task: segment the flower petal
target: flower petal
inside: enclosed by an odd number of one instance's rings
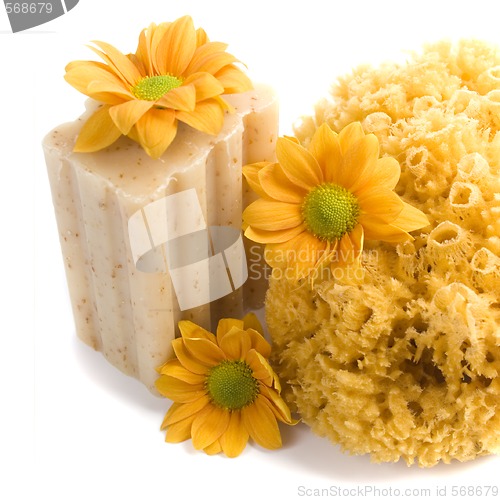
[[[239,360],[243,359],[251,347],[251,340],[247,332],[234,326],[229,332],[224,335],[219,344],[229,360]]]
[[[283,134],[283,138],[293,142],[296,144],[300,145],[300,142],[298,138],[294,136],[284,135]]]
[[[294,228],[302,224],[303,220],[300,205],[262,199],[258,199],[247,207],[243,214],[243,219],[245,223],[255,228],[271,231],[272,230],[281,230]]]
[[[144,68],[147,75],[153,75],[153,67],[151,59],[151,53],[150,51],[151,47],[150,40],[151,36],[151,32],[155,26],[153,22],[148,28],[142,30],[139,36],[138,44],[135,55],[141,62]]]
[[[216,365],[226,358],[224,352],[215,344],[209,340],[200,338],[187,338],[182,340],[186,348],[199,362],[208,366],[214,366]]]
[[[222,447],[222,450],[228,457],[233,458],[239,456],[246,446],[249,438],[249,435],[242,422],[241,412],[235,411],[230,414],[229,424],[224,434],[220,438],[220,443]]]
[[[261,384],[260,389],[262,395],[266,398],[269,403],[269,407],[273,412],[276,418],[283,422],[289,424],[298,423],[292,419],[290,410],[283,399],[277,391],[269,387],[265,386]]]
[[[280,262],[284,262],[286,267],[293,271],[295,278],[304,277],[310,273],[325,256],[327,249],[327,243],[317,238],[307,231],[305,231],[286,243],[278,244],[267,244],[265,252],[265,259],[271,267],[283,267],[283,264],[279,265]]]
[[[262,198],[269,198],[266,192],[262,188],[260,184],[259,174],[260,170],[273,163],[269,162],[260,162],[256,163],[243,166],[242,171],[251,189],[258,195]]]
[[[267,449],[279,449],[282,445],[281,436],[275,416],[268,406],[263,401],[263,396],[259,394],[254,403],[246,407],[241,410],[242,421],[251,438],[259,445]]]
[[[348,233],[347,233],[342,236],[339,242],[337,249],[336,256],[338,263],[343,264],[347,264],[355,260],[354,258],[355,250]]]
[[[385,222],[376,216],[368,214],[359,217],[359,223],[363,225],[365,238],[371,240],[379,240],[394,243],[399,243],[414,239],[406,231]]]
[[[206,375],[196,374],[188,370],[182,365],[178,359],[173,359],[163,365],[160,371],[161,375],[167,375],[193,385],[201,384],[205,383]]]
[[[339,134],[339,141],[342,155],[345,155],[349,149],[350,149],[360,140],[365,136],[363,129],[360,122],[353,122],[343,128]]]
[[[139,39],[138,47],[136,51],[136,55],[142,62],[147,71],[147,75],[161,74],[158,69],[157,58],[157,48],[165,33],[171,23],[165,22],[158,25],[151,23],[147,29],[143,30]],[[161,53],[160,58],[165,57]]]
[[[175,138],[177,131],[177,123],[175,119],[175,112],[171,110],[156,109],[152,108],[135,124],[135,129],[141,145],[152,158],[159,158],[165,151]]]
[[[74,86],[78,85],[84,88],[93,80],[100,79],[101,75],[106,79],[111,77],[120,83],[122,81],[112,70],[107,64],[99,61],[76,60],[68,63],[65,68],[66,73],[76,72],[75,77],[77,77],[75,82],[67,82]]]
[[[202,450],[208,455],[215,455],[221,452],[222,450],[220,439],[218,440],[217,440],[213,443]]]
[[[323,182],[323,174],[315,158],[304,148],[293,141],[283,138],[278,138],[276,148],[276,152],[277,158],[286,176],[294,184],[308,191]]]
[[[403,202],[403,209],[396,219],[391,224],[396,227],[408,232],[415,230],[420,229],[429,225],[429,221],[427,217],[423,212],[409,204]]]
[[[185,85],[171,90],[162,96],[156,103],[159,106],[165,107],[181,111],[190,112],[194,111],[196,104],[196,90],[194,85]]]
[[[196,94],[196,101],[200,101],[220,95],[224,93],[224,86],[211,74],[204,72],[200,72],[191,75],[183,81],[183,85],[191,85],[195,88]]]
[[[236,109],[226,100],[221,96],[217,96],[213,98],[220,106],[223,111],[232,114],[236,112]]]
[[[388,223],[392,223],[401,213],[404,207],[403,203],[399,196],[394,192],[382,187],[364,191],[358,196],[358,201],[361,213],[358,221],[364,225],[362,222],[362,218],[364,214],[372,215]]]
[[[171,23],[167,28],[158,44],[156,55],[156,61],[160,74],[171,74],[178,77],[183,75],[190,62],[196,50],[197,37],[191,16],[184,16]]]
[[[248,227],[245,231],[245,236],[249,239],[256,242],[263,243],[283,243],[288,241],[305,231],[305,224],[298,225],[294,228],[275,231],[269,231],[253,228],[255,227]]]
[[[245,361],[251,368],[253,373],[252,374],[255,379],[259,380],[268,386],[272,386],[273,384],[275,374],[266,359],[255,349],[252,349],[246,354]]]
[[[245,92],[252,89],[253,85],[249,77],[244,72],[234,65],[232,64],[224,67],[215,74],[215,78],[220,82],[224,89],[224,94],[229,94]]]
[[[340,144],[338,136],[325,122],[315,131],[308,149],[316,159],[323,172],[325,182],[337,183],[336,174],[340,167],[342,161],[342,157],[340,148]]]
[[[109,112],[110,106],[104,105],[97,110],[93,115],[91,115],[83,125],[80,131],[74,147],[74,152],[92,152],[100,150],[112,144],[122,135],[120,131],[116,126],[111,118]]]
[[[302,203],[307,194],[307,190],[296,185],[290,181],[279,164],[277,163],[270,163],[270,164],[260,169],[258,173],[258,179],[262,188],[268,196],[275,200],[290,203]]]
[[[127,135],[135,124],[145,113],[151,109],[154,104],[152,101],[132,100],[121,104],[111,107],[109,113],[115,124],[121,132],[122,134]]]
[[[371,174],[379,156],[379,142],[375,135],[369,134],[354,144],[344,153],[341,167],[337,173],[337,182],[355,194],[358,188],[369,183],[373,186],[371,183]]]
[[[204,29],[199,27],[196,31],[197,44],[197,48],[209,42],[209,39]]]
[[[196,374],[204,375],[208,374],[209,369],[206,365],[202,363],[194,356],[189,352],[184,344],[184,341],[181,337],[172,341],[172,346],[174,351],[177,358],[186,369]]]
[[[161,429],[162,430],[168,426],[185,419],[201,411],[204,407],[210,403],[209,397],[206,394],[201,397],[191,402],[181,404],[179,403],[173,403],[165,416]]]
[[[202,410],[196,414],[191,430],[193,444],[194,448],[199,450],[208,447],[221,437],[228,427],[229,423],[229,411],[220,408],[211,404],[209,404]]]
[[[183,338],[204,338],[214,343],[218,343],[217,342],[215,335],[207,330],[196,324],[188,320],[180,320],[178,324],[179,329]]]
[[[250,337],[251,341],[251,348],[254,349],[266,359],[271,355],[271,346],[260,332],[252,328],[248,328],[247,331]]]
[[[135,54],[130,53],[126,55],[129,59],[136,67],[140,73],[142,78],[146,77],[148,74],[148,72],[141,59]]]
[[[161,426],[160,429],[161,430],[165,430],[168,426],[167,421],[166,423],[167,417],[170,413],[171,414],[184,405],[180,403],[177,403],[173,402],[170,407],[165,416]]]
[[[121,104],[125,100],[136,99],[129,91],[125,89],[119,84],[114,85],[108,82],[94,81],[89,83],[86,94],[98,101],[110,104]]]
[[[204,389],[203,384],[190,384],[167,375],[162,375],[155,382],[156,389],[165,397],[179,403],[186,403],[194,401],[206,394],[206,390]]]
[[[255,313],[247,313],[243,318],[244,329],[248,329],[250,328],[259,332],[262,336],[264,333],[262,325],[257,317]]]
[[[213,99],[208,99],[204,101],[198,102],[194,111],[189,112],[183,111],[176,111],[176,118],[181,121],[200,131],[208,134],[215,135],[219,133],[223,125],[224,119],[224,114],[217,100]]]
[[[230,318],[224,318],[219,320],[217,328],[216,335],[217,341],[219,345],[226,334],[234,328],[242,330],[244,329],[244,324],[243,320],[241,320]]]
[[[133,96],[128,89],[122,80],[116,76],[108,66],[102,63],[94,61],[74,61],[66,66],[66,73],[64,77],[67,82],[79,91],[100,101],[110,104],[117,104],[123,102],[123,98],[132,98]],[[92,84],[93,88],[88,88]]]
[[[134,86],[142,77],[140,72],[127,56],[122,53],[113,46],[105,42],[97,41],[92,42],[104,52],[101,52],[93,47],[89,47],[108,63],[130,86]]]
[[[192,425],[195,419],[197,414],[194,414],[189,417],[185,419],[168,426],[167,429],[165,441],[169,443],[177,443],[185,441],[191,437],[191,433]]]
[[[367,188],[375,186],[383,187],[393,191],[398,182],[401,174],[401,170],[399,162],[395,158],[389,157],[385,157],[377,160],[374,165],[373,169],[365,179],[365,184],[359,184],[356,195],[357,194]]]
[[[359,255],[363,249],[364,243],[364,232],[363,227],[361,224],[357,224],[354,229],[353,229],[349,235],[351,241],[354,249],[357,253]]]
[[[210,42],[197,48],[193,56],[189,65],[186,70],[186,74],[190,74],[198,72],[206,72],[214,75],[222,69],[238,61],[235,56],[226,52],[227,44],[216,42]]]

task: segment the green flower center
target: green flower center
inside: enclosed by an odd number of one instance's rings
[[[160,98],[171,90],[180,87],[182,84],[182,80],[172,75],[160,75],[158,76],[146,77],[140,80],[131,90],[135,97],[142,100],[153,101]]]
[[[252,403],[259,393],[258,382],[252,375],[252,370],[246,362],[242,361],[229,361],[225,360],[218,365],[212,368],[207,378],[206,384],[208,391],[213,403],[222,408],[232,410],[238,410]]]
[[[302,208],[302,212],[307,229],[319,239],[332,242],[340,239],[343,235],[352,231],[356,225],[360,211],[357,199],[352,193],[342,186],[330,183],[325,183],[318,186],[308,193],[304,200]]]

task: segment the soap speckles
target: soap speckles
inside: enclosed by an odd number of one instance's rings
[[[171,341],[175,334],[175,324],[184,317],[210,328],[210,318],[224,310],[229,313],[241,306],[242,290],[231,295],[235,307],[225,307],[223,303],[180,312],[169,275],[159,273],[147,273],[136,271],[128,243],[127,221],[130,216],[148,204],[176,192],[194,187],[198,194],[207,225],[232,225],[241,220],[241,165],[244,160],[250,162],[261,161],[272,155],[273,149],[267,142],[250,145],[246,139],[246,126],[254,134],[255,123],[266,138],[277,129],[277,100],[270,90],[262,86],[258,100],[252,100],[253,93],[226,96],[239,111],[227,115],[224,128],[217,137],[201,133],[180,123],[178,137],[160,160],[152,160],[138,145],[124,136],[105,150],[87,154],[73,154],[72,148],[83,120],[59,127],[45,138],[44,146],[58,220],[65,255],[72,255],[72,269],[68,276],[78,336],[88,344],[104,353],[112,364],[126,373],[138,377],[152,392],[157,375],[155,368],[171,356]],[[95,110],[95,103],[89,102],[87,115]],[[83,292],[87,298],[88,304],[80,303]],[[69,226],[73,234],[64,233]]]

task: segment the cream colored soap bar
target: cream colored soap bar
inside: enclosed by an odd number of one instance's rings
[[[257,86],[253,92],[225,97],[237,111],[226,116],[223,129],[217,137],[206,135],[181,124],[175,141],[160,159],[154,161],[133,141],[123,137],[106,150],[90,154],[72,153],[76,137],[86,115],[74,122],[56,128],[46,136],[43,143],[77,333],[81,340],[103,353],[109,362],[127,374],[137,378],[154,392],[155,369],[171,356],[171,340],[175,337],[177,321],[187,318],[209,329],[221,317],[241,317],[245,309],[262,305],[265,282],[261,272],[247,272],[245,258],[241,256],[242,238],[239,232],[242,211],[253,197],[242,178],[241,167],[248,162],[273,161],[278,122],[277,99],[268,87]],[[245,242],[248,257],[254,262],[259,253]],[[208,245],[209,263],[202,263],[204,247]],[[214,226],[225,228],[221,237]]]

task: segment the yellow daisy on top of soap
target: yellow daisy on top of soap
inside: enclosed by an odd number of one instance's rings
[[[277,421],[292,425],[296,423],[280,394],[281,388],[278,378],[266,359],[271,355],[271,346],[262,335],[262,327],[254,314],[249,314],[242,320],[227,318],[219,321],[216,335],[189,321],[184,320],[179,322],[181,337],[171,341],[177,359],[170,360],[158,369],[160,376],[156,383],[157,390],[164,396],[174,401],[163,420],[162,429],[166,429],[166,441],[173,443],[181,442],[191,438],[195,448],[211,455],[221,452],[230,457],[236,457],[242,452],[250,438],[266,449],[278,449],[282,443]]]
[[[110,145],[123,134],[139,143],[151,157],[159,158],[175,138],[179,120],[204,133],[215,135],[222,129],[225,110],[230,108],[220,95],[244,92],[253,88],[250,80],[236,65],[238,59],[226,52],[227,44],[210,41],[202,28],[195,30],[191,17],[185,16],[171,23],[152,24],[141,32],[136,53],[125,55],[111,45],[104,42],[94,42],[97,48],[90,47],[105,62],[87,61],[74,61],[67,65],[65,79],[79,91],[103,104],[84,124],[79,134],[74,150],[78,152],[90,152],[102,149]]]
[[[308,148],[304,148],[292,137],[279,138],[277,144],[277,163],[264,162],[245,166],[243,172],[250,186],[261,197],[247,207],[243,214],[244,234],[251,240],[266,244],[265,257],[270,267],[285,269],[287,278],[298,279],[310,276],[312,271],[325,265],[340,266],[358,263],[363,247],[364,238],[396,243],[411,239],[409,232],[429,225],[426,216],[419,210],[406,203],[393,191],[401,174],[399,163],[392,157],[379,158],[379,142],[374,134],[365,134],[359,122],[347,126],[338,135],[325,123],[317,129]]]

